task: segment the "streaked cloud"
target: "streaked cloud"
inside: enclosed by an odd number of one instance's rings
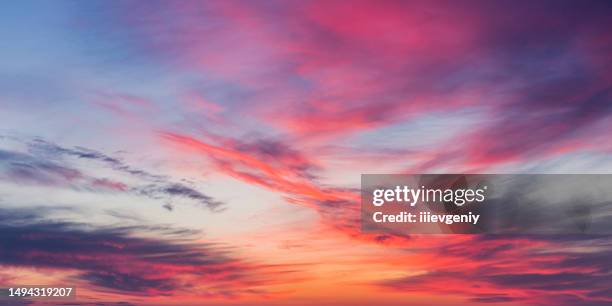
[[[182,182],[178,182],[165,175],[156,174],[130,166],[121,160],[97,151],[81,147],[67,148],[40,139],[36,139],[30,142],[25,142],[27,152],[0,150],[0,174],[8,181],[23,183],[72,188],[84,191],[90,191],[128,193],[145,196],[157,200],[164,200],[170,202],[174,199],[179,198],[187,199],[213,211],[221,209],[223,203],[189,186]],[[70,158],[74,158],[87,161],[89,166],[106,166],[121,175],[127,175],[126,181],[136,178],[136,183],[129,183],[117,180],[85,173],[78,167],[83,167],[71,162]]]

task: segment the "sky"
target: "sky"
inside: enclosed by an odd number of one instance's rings
[[[0,268],[0,287],[18,284],[76,286],[78,297],[68,305],[382,305],[606,305],[612,303],[612,239],[608,236],[578,235],[402,235],[361,233],[359,225],[359,188],[361,173],[612,173],[612,18],[612,7],[608,1],[212,1],[43,1],[5,1],[0,4]],[[62,305],[66,302],[21,302],[25,305]]]

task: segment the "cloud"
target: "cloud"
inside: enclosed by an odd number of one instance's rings
[[[297,152],[277,142],[266,141],[247,143],[224,137],[222,145],[211,144],[186,135],[167,132],[161,132],[161,138],[174,145],[184,147],[196,152],[202,153],[211,158],[222,172],[252,183],[276,190],[299,195],[323,199],[336,199],[333,190],[323,191],[313,183],[315,178],[312,172],[315,168],[314,164]]]
[[[258,165],[238,154],[243,150],[260,162],[276,163],[265,157],[265,147],[300,148],[306,140],[321,145],[366,131],[374,131],[420,117],[471,111],[478,114],[478,121],[467,130],[453,131],[458,136],[420,151],[418,160],[407,159],[405,172],[431,172],[449,168],[458,171],[485,172],[507,164],[542,160],[574,152],[611,150],[602,140],[607,130],[610,70],[605,55],[610,53],[609,36],[603,29],[610,26],[606,5],[597,3],[586,5],[571,3],[552,5],[541,3],[514,5],[503,3],[416,3],[357,1],[348,5],[340,1],[297,3],[278,3],[268,6],[241,3],[184,1],[180,3],[158,3],[144,7],[137,3],[122,3],[108,6],[105,14],[83,21],[83,28],[102,30],[100,39],[129,51],[127,55],[168,66],[173,73],[195,73],[207,76],[195,91],[215,96],[213,105],[220,105],[238,131],[254,129],[287,136],[283,142],[231,140],[229,144],[215,143],[206,150],[238,160],[259,171],[244,171],[232,163],[218,163],[224,172],[254,184],[280,189],[278,182],[269,178],[265,165]],[[295,173],[313,175],[310,164],[318,156],[307,156],[308,160],[283,161],[284,167],[294,167]],[[121,13],[125,10],[142,12],[137,17]],[[520,25],[513,21],[513,16],[522,16]],[[425,127],[422,138],[428,137]],[[361,155],[358,148],[352,155]],[[79,9],[92,9],[86,5]]]
[[[176,290],[177,286],[172,280],[164,279],[148,279],[132,273],[125,273],[110,271],[92,271],[81,274],[79,278],[86,281],[92,285],[110,289],[136,293],[141,292],[169,292]]]
[[[104,178],[96,178],[85,175],[81,171],[71,167],[62,165],[52,161],[41,159],[31,155],[19,152],[0,150],[0,164],[5,180],[20,183],[28,183],[52,186],[80,186],[84,188],[98,190],[114,190],[121,191],[125,189],[125,185],[119,182],[115,182]]]
[[[217,210],[225,204],[190,187],[177,183],[170,183],[163,185],[149,185],[137,188],[138,192],[142,194],[154,197],[158,195],[163,195],[171,198],[174,197],[180,197],[190,199],[202,204],[202,206],[209,208],[214,211],[219,211]],[[168,209],[172,204],[166,203],[164,207],[171,211],[173,209]]]
[[[36,138],[28,143],[28,149],[33,155],[50,158],[56,158],[60,156],[70,156],[86,160],[98,161],[105,163],[115,170],[146,179],[153,180],[160,180],[167,179],[166,176],[155,174],[139,169],[134,168],[127,164],[122,160],[94,150],[82,147],[66,148],[40,138]]]
[[[554,105],[543,106],[539,96],[528,99],[521,100],[503,107],[497,114],[493,114],[492,124],[484,125],[470,133],[460,136],[467,140],[459,145],[446,144],[447,150],[454,158],[447,158],[448,154],[439,155],[434,164],[424,168],[425,172],[432,167],[453,164],[465,168],[487,169],[507,163],[554,157],[573,152],[588,151],[604,151],[609,149],[605,143],[601,143],[598,139],[609,126],[602,121],[612,116],[612,109],[609,102],[612,98],[611,92],[609,88],[592,91],[580,89],[555,98],[558,102]],[[532,89],[542,95],[550,91],[554,84],[543,84],[542,88]],[[563,102],[562,96],[569,97]]]
[[[210,143],[185,135],[169,132],[163,132],[159,135],[169,144],[201,154],[210,159],[219,171],[240,180],[266,188],[284,194],[287,200],[292,203],[305,205],[317,209],[325,215],[325,210],[337,216],[345,209],[346,214],[354,219],[358,218],[358,193],[354,190],[326,186],[318,182],[316,174],[318,167],[316,163],[297,151],[280,142],[264,140],[253,142],[243,142],[236,139],[216,137],[221,139],[222,145]]]
[[[588,236],[584,235],[566,236],[543,235],[535,236],[512,236],[480,235],[455,243],[438,243],[436,247],[420,249],[413,258],[430,258],[431,263],[421,267],[427,272],[417,275],[382,281],[377,285],[393,290],[404,291],[428,291],[463,297],[475,303],[488,303],[517,302],[528,305],[543,305],[554,303],[561,305],[602,305],[612,301],[606,291],[612,279],[612,265],[602,260],[612,249],[612,242],[608,236]]]
[[[519,301],[523,300],[520,298],[516,298],[503,294],[479,294],[470,299],[472,300],[471,301],[475,303],[505,303]]]
[[[259,283],[253,276],[258,266],[246,260],[238,259],[232,256],[232,249],[219,243],[198,242],[183,235],[181,239],[172,238],[173,230],[168,237],[163,228],[156,230],[162,235],[157,238],[140,237],[135,234],[145,228],[99,228],[76,223],[46,220],[35,211],[26,209],[18,210],[0,209],[0,216],[0,264],[6,267],[34,268],[67,271],[75,271],[74,278],[93,290],[115,292],[123,295],[146,296],[171,295],[181,292],[185,294],[193,294],[192,289],[196,288],[204,294],[213,295],[225,295],[226,291],[238,295],[245,294]]]
[[[97,151],[81,147],[66,148],[39,138],[29,142],[23,141],[27,146],[27,153],[15,151],[0,150],[0,173],[8,181],[57,187],[69,187],[85,191],[116,192],[129,193],[146,196],[153,199],[171,201],[178,198],[186,199],[212,211],[220,211],[224,203],[183,183],[175,181],[170,177],[149,172],[129,165],[122,160]],[[91,170],[86,166],[78,166],[71,162],[70,158],[94,163],[87,166],[95,166],[104,165],[115,171],[117,176],[128,175],[124,178],[125,182],[103,177],[98,177],[86,174]],[[136,183],[126,183],[136,178]]]
[[[222,99],[230,114],[236,111],[251,114],[285,132],[298,136],[340,137],[393,124],[426,114],[457,111],[466,108],[486,108],[489,115],[524,106],[528,109],[562,107],[564,101],[574,105],[606,88],[610,80],[609,65],[604,59],[609,52],[609,37],[604,30],[611,25],[606,13],[609,8],[599,3],[582,4],[568,3],[552,6],[545,2],[519,4],[474,2],[469,4],[383,1],[355,1],[349,5],[340,1],[296,3],[276,3],[270,6],[241,3],[184,1],[180,3],[157,3],[146,8],[137,3],[121,3],[109,6],[105,14],[83,22],[84,26],[103,31],[102,39],[132,52],[128,54],[140,59],[145,58],[181,71],[197,71],[210,76],[209,83],[230,84],[245,93],[236,99]],[[138,17],[122,14],[123,11],[140,11]],[[517,25],[512,16],[519,16],[523,22]],[[529,131],[525,125],[516,125],[517,129]]]

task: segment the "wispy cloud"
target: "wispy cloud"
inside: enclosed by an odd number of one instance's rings
[[[224,203],[193,188],[164,175],[156,174],[130,166],[122,160],[97,151],[81,147],[67,148],[58,145],[41,139],[36,139],[30,142],[26,142],[28,152],[8,151],[0,151],[0,175],[4,176],[6,180],[15,182],[70,187],[87,191],[122,192],[140,195],[159,200],[171,201],[177,198],[183,198],[194,202],[213,211],[217,211],[221,209]],[[137,183],[128,183],[113,179],[86,174],[87,169],[83,170],[65,158],[73,158],[84,160],[97,166],[107,166],[114,171],[137,179]]]

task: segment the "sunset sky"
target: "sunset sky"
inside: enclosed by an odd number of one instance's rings
[[[609,305],[612,301],[612,240],[611,236],[401,235],[360,233],[360,175],[367,173],[612,173],[612,4],[606,1],[139,1],[1,1],[0,12],[0,287],[19,285],[77,286],[77,299],[67,305],[295,305],[350,306],[373,305]],[[30,305],[26,302],[0,301],[0,305]],[[31,302],[35,305],[57,305],[49,302]]]

